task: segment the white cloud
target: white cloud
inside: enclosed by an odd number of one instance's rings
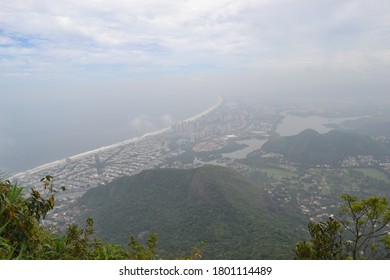
[[[142,130],[149,131],[147,130],[155,129],[156,127],[154,122],[151,117],[144,115],[140,115],[136,117],[129,121],[129,124],[132,129],[137,131]]]
[[[167,113],[163,115],[160,117],[160,121],[161,120],[163,125],[166,127],[173,125],[175,122],[174,118],[171,114]]]
[[[154,131],[163,128],[168,127],[175,123],[174,117],[169,113],[166,113],[160,116],[140,115],[134,118],[129,121],[129,125],[131,129],[142,133]]]
[[[93,1],[63,0],[53,1],[22,0],[4,2],[0,11],[0,59],[17,62],[13,65],[25,65],[27,60],[32,73],[49,73],[62,75],[73,72],[83,76],[93,73],[95,65],[107,65],[107,74],[120,64],[120,71],[144,73],[169,70],[181,71],[195,64],[204,64],[216,69],[272,68],[317,67],[329,67],[333,64],[354,68],[357,64],[365,66],[376,62],[371,61],[387,50],[390,43],[390,8],[386,0],[347,0],[343,1],[327,0],[296,0],[262,1],[254,0],[232,1],[228,0],[208,1],[204,0],[158,1],[97,0]],[[3,66],[0,71],[4,73],[18,71],[16,66],[11,69]]]

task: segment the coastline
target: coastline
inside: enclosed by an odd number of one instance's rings
[[[171,125],[170,127],[166,127],[156,131],[146,133],[141,136],[134,137],[130,139],[119,142],[106,146],[91,150],[62,159],[47,163],[15,174],[10,177],[11,180],[17,177],[38,172],[43,170],[47,168],[53,167],[57,165],[66,163],[66,159],[76,160],[83,157],[101,152],[107,150],[119,147],[125,145],[143,140],[149,137],[157,136],[171,130]],[[203,111],[180,122],[188,122],[195,121],[210,113],[219,107],[223,102],[223,98],[220,96],[218,96],[218,100],[216,104],[215,104]]]

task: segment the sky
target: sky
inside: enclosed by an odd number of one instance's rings
[[[342,93],[353,96],[372,96],[375,92],[388,99],[390,84],[390,5],[388,0],[242,0],[238,1],[226,0],[84,0],[0,0],[0,169],[20,169],[26,159],[40,159],[39,163],[45,163],[56,151],[66,151],[65,145],[72,142],[77,148],[68,149],[68,153],[86,151],[92,135],[96,142],[93,147],[121,140],[140,128],[156,129],[162,125],[177,122],[186,110],[185,106],[167,109],[175,96],[192,95],[190,103],[199,103],[194,111],[209,105],[209,101],[199,100],[205,96],[226,95],[243,95],[292,97],[300,95],[338,99]],[[119,123],[124,123],[116,132],[107,132]],[[20,162],[12,167],[7,163],[16,157]],[[174,110],[183,110],[182,114],[175,114]],[[148,101],[165,99],[154,104]],[[187,97],[181,97],[182,105]],[[103,122],[105,127],[96,128]],[[43,159],[44,150],[48,157]],[[64,157],[65,152],[57,156]]]
[[[3,1],[0,8],[0,82],[9,90],[22,83],[30,87],[40,83],[64,84],[73,82],[127,80],[180,75],[193,83],[209,77],[221,77],[225,75],[244,77],[260,73],[270,76],[290,72],[307,73],[318,71],[322,73],[348,73],[353,76],[384,78],[389,74],[390,56],[390,6],[387,0],[315,0],[242,0],[238,1],[224,0],[205,1],[201,0],[142,0],[85,0],[29,0]]]

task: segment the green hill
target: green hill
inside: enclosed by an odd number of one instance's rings
[[[113,241],[126,244],[130,235],[142,238],[153,232],[157,232],[159,241],[158,247],[161,255],[170,256],[184,255],[188,253],[192,246],[204,241],[208,244],[204,256],[208,259],[277,259],[292,258],[291,248],[298,237],[296,227],[285,217],[267,211],[263,206],[261,190],[235,171],[223,167],[213,166],[205,166],[200,168],[187,170],[167,169],[148,170],[134,176],[120,178],[107,185],[89,190],[81,199],[80,203],[88,209],[86,215],[94,218],[98,235]]]
[[[311,129],[307,129],[297,135],[291,136],[277,137],[269,141],[262,146],[263,151],[278,153],[282,154],[290,161],[300,163],[306,165],[313,165],[322,164],[337,165],[346,157],[350,156],[367,155],[372,155],[375,157],[381,157],[387,153],[385,148],[379,143],[367,136],[353,133],[344,132],[333,130],[325,134],[321,134]]]

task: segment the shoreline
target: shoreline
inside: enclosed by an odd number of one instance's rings
[[[106,146],[103,146],[99,148],[87,151],[82,153],[67,157],[68,158],[58,160],[38,166],[28,170],[17,173],[11,176],[10,179],[28,174],[35,173],[54,166],[65,163],[67,159],[76,160],[80,158],[100,152],[118,147],[143,140],[147,138],[159,135],[169,131],[172,126],[169,126],[153,132],[146,133],[141,136],[137,136],[129,139]],[[217,109],[223,102],[223,98],[220,96],[218,96],[218,100],[216,104],[215,104],[203,111],[197,114],[179,122],[188,122],[195,121]]]

